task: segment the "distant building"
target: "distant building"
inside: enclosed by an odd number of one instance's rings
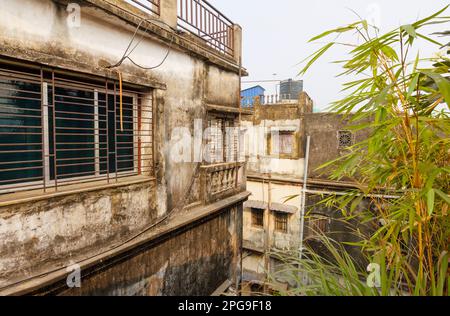
[[[265,89],[259,85],[253,87],[251,87],[241,91],[241,101],[242,107],[249,108],[253,108],[255,100],[256,97],[260,97],[262,100],[264,97]]]
[[[244,205],[243,228],[243,293],[267,292],[268,276],[275,278],[278,283],[276,287],[284,288],[290,285],[295,287],[295,282],[280,273],[283,269],[283,264],[275,254],[279,251],[298,251],[302,235],[304,243],[320,250],[320,244],[317,238],[317,231],[330,235],[339,242],[356,241],[344,222],[339,209],[323,204],[316,204],[323,199],[354,187],[354,183],[348,180],[334,181],[329,180],[330,170],[316,170],[323,164],[339,157],[346,152],[346,148],[368,137],[367,131],[352,131],[348,128],[349,122],[341,115],[334,113],[313,113],[313,101],[305,92],[301,92],[296,102],[292,100],[279,100],[276,104],[255,102],[253,115],[244,117],[242,123],[248,129],[257,128],[257,134],[246,133],[245,146],[248,158],[247,169],[247,188],[252,194]],[[306,184],[304,178],[307,136],[310,136],[309,160]],[[357,209],[370,208],[370,199],[363,199]],[[359,258],[358,248],[348,246],[348,250],[354,258]],[[305,215],[304,226],[301,221],[302,211]],[[355,218],[355,225],[363,225]]]

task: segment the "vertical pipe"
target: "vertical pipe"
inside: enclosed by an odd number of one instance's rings
[[[304,176],[302,189],[301,200],[301,204],[300,225],[300,239],[299,258],[302,259],[303,253],[303,249],[304,227],[304,221],[306,202],[307,181],[308,177],[309,153],[310,155],[310,138],[311,138],[308,134],[307,138],[306,147],[305,159],[304,170]]]
[[[271,237],[270,239],[271,233],[271,214],[270,207],[272,198],[271,195],[271,177],[269,173],[269,177],[267,185],[268,189],[268,198],[267,207],[265,211],[264,226],[266,227],[265,230],[265,238],[264,257],[265,269],[267,276],[270,274],[270,261]],[[267,290],[266,285],[264,287],[266,291]],[[265,187],[263,187],[263,190],[265,190]]]

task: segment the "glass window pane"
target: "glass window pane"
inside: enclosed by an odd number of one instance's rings
[[[120,117],[120,101],[116,97],[116,120],[117,142],[117,166],[118,172],[133,171],[134,169],[134,149],[135,145],[134,136],[133,129],[134,131],[134,118],[135,116],[133,102],[134,102],[134,98],[130,96],[123,96],[122,103],[122,124]]]
[[[14,76],[9,77],[5,72],[0,75],[0,186],[25,182],[41,181],[43,177],[42,154],[41,96],[41,87],[39,82],[33,82],[33,80],[14,78]]]
[[[95,174],[95,125],[94,114],[95,104],[94,91],[89,91],[57,86],[55,96],[55,115],[56,125],[55,129],[56,135],[56,155],[57,173],[58,179],[62,179],[70,177],[88,176]]]

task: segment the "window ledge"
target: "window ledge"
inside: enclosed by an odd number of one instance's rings
[[[55,191],[54,188],[48,188],[46,193],[41,189],[19,192],[5,194],[0,196],[0,207],[5,207],[23,203],[34,202],[42,200],[87,192],[102,190],[143,183],[155,181],[156,179],[152,177],[142,176],[132,176],[116,179],[110,179],[109,185],[106,180],[102,180],[90,182],[74,184],[58,187],[58,191]]]

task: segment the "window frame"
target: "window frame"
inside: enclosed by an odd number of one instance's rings
[[[330,233],[331,224],[332,220],[332,217],[325,214],[319,213],[312,213],[309,215],[308,224],[308,232],[309,238],[319,238],[318,234],[325,235],[329,233]],[[321,223],[326,221],[325,225],[325,229],[321,229],[317,224],[318,220]]]
[[[268,132],[266,134],[266,142],[265,151],[267,156],[269,157],[281,159],[287,159],[291,160],[300,158],[299,151],[299,146],[298,141],[299,133],[296,126],[289,127],[285,126],[281,127],[273,128]],[[276,148],[278,144],[276,142],[280,143],[281,139],[280,135],[289,135],[292,141],[291,153],[287,153],[279,152],[274,149],[279,149],[281,148]]]
[[[289,214],[283,212],[275,211],[274,214],[274,230],[279,233],[289,234]],[[282,220],[279,219],[282,218]],[[281,225],[281,229],[280,227]]]
[[[264,228],[264,216],[265,210],[261,209],[253,208],[251,208],[251,226],[255,228]],[[261,224],[258,223],[261,222]]]
[[[236,163],[239,159],[239,133],[233,133],[231,136],[227,132],[227,128],[235,128],[234,132],[236,132],[238,127],[236,115],[229,115],[222,113],[209,112],[207,116],[207,127],[210,133],[204,142],[204,147],[209,150],[209,161],[207,161],[203,155],[203,162],[207,165],[230,163]],[[212,130],[216,129],[219,130],[222,136],[220,142],[217,140],[218,134]],[[220,130],[218,125],[213,128],[212,123],[214,120],[220,122]],[[231,150],[227,143],[228,138],[232,138]],[[227,123],[232,125],[227,127]]]
[[[19,82],[30,82],[40,86],[40,99],[36,99],[40,104],[40,109],[36,116],[40,115],[41,126],[36,128],[40,130],[42,144],[39,149],[42,153],[40,159],[42,163],[35,169],[42,170],[42,179],[31,181],[23,181],[15,183],[0,184],[0,195],[39,189],[51,189],[56,192],[59,185],[63,186],[67,185],[108,180],[108,183],[123,177],[140,175],[146,167],[143,161],[150,160],[149,170],[153,171],[154,143],[154,100],[152,91],[146,92],[127,90],[122,91],[122,96],[132,98],[132,119],[131,123],[133,127],[132,133],[132,143],[131,150],[133,154],[133,170],[119,170],[117,160],[118,156],[117,143],[119,124],[117,112],[119,103],[116,99],[118,92],[116,80],[97,77],[69,72],[67,82],[56,81],[55,74],[61,75],[63,79],[67,72],[60,72],[55,69],[47,69],[22,63],[4,63],[0,60],[0,73],[6,81],[11,80]],[[55,102],[55,93],[57,87],[75,90],[93,92],[94,108],[92,118],[94,134],[94,141],[92,151],[94,152],[93,163],[94,169],[93,174],[58,178],[56,152],[51,153],[51,134],[54,134],[58,127],[54,126],[50,134],[51,113],[54,125],[56,121]],[[115,120],[114,136],[116,149],[114,153],[116,162],[115,172],[109,172],[109,135],[108,121],[106,118],[106,148],[100,148],[100,141],[99,96],[100,92],[105,95],[105,106],[106,116],[108,116],[108,96],[114,95],[114,113]],[[106,159],[106,167],[107,171],[103,174],[101,169],[102,159]],[[150,146],[144,147],[141,141],[148,136]],[[54,178],[50,179],[50,163],[51,159],[54,170]],[[152,154],[145,154],[142,147],[148,148]],[[144,117],[143,111],[151,113],[149,117]],[[106,149],[106,158],[99,153]],[[33,70],[37,72],[39,68],[40,76],[33,74]],[[27,70],[16,71],[15,66]],[[114,90],[108,89],[108,85],[114,85]],[[146,155],[151,155],[151,159],[144,159]],[[1,112],[0,119],[7,114]],[[53,151],[58,143],[53,143],[53,149]],[[10,179],[15,182],[23,179]],[[141,128],[148,125],[149,130]],[[141,104],[145,98],[146,105]],[[8,100],[8,95],[2,97]],[[57,136],[53,135],[54,142]],[[101,86],[102,81],[106,86]],[[2,90],[10,90],[8,87]],[[53,95],[50,103],[50,95]],[[16,145],[11,143],[11,147]],[[144,119],[149,121],[142,122]],[[51,78],[47,75],[51,74]]]

